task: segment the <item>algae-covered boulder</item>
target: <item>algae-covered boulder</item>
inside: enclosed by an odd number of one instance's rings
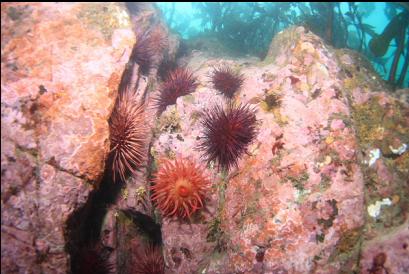
[[[402,90],[393,96],[365,58],[350,50],[332,48],[316,35],[302,27],[292,27],[277,34],[273,39],[266,57],[262,62],[256,57],[235,58],[215,41],[196,40],[188,45],[198,48],[177,50],[181,41],[169,32],[152,4],[33,3],[2,3],[2,131],[1,135],[2,199],[2,273],[76,273],[88,268],[88,257],[115,273],[133,273],[149,260],[155,261],[160,273],[402,273],[408,272],[407,247],[409,243],[408,219],[409,193],[409,107],[406,98],[409,90]],[[109,159],[110,151],[108,123],[119,88],[119,92],[132,90],[146,106],[147,148],[141,164],[127,180],[113,183]],[[161,51],[149,65],[147,73],[136,61],[145,60],[131,49],[144,34],[145,27],[155,29]],[[168,69],[177,64],[193,72],[188,81],[172,80],[178,94],[188,94],[167,100],[163,111],[156,111]],[[235,74],[238,83],[228,98],[219,91],[211,76],[222,67]],[[230,115],[237,106],[243,107],[239,115]],[[218,149],[227,145],[226,157]],[[219,122],[225,118],[233,123]],[[217,139],[219,133],[226,138]]]
[[[2,219],[1,224],[1,251],[2,273],[67,273],[69,269],[69,257],[65,250],[65,223],[70,214],[84,204],[90,191],[97,185],[102,175],[109,146],[108,118],[113,106],[119,81],[135,40],[127,11],[122,4],[60,3],[1,3],[2,40],[1,87],[1,182]]]
[[[281,32],[274,38],[265,61],[260,63],[252,59],[215,59],[205,52],[195,51],[185,58],[188,67],[194,70],[200,84],[192,94],[178,98],[175,106],[170,106],[159,117],[151,153],[154,159],[189,157],[206,166],[212,181],[212,190],[208,195],[206,209],[202,211],[190,222],[174,218],[163,217],[162,226],[165,257],[170,273],[347,273],[364,271],[372,261],[373,240],[397,229],[398,239],[406,239],[408,232],[400,228],[407,219],[407,151],[409,122],[407,118],[408,106],[388,94],[387,88],[364,58],[348,50],[334,50],[315,35],[301,27],[294,27]],[[232,67],[244,76],[244,84],[232,99],[236,103],[249,104],[255,108],[258,122],[258,135],[238,162],[238,167],[226,173],[218,171],[216,163],[206,161],[198,148],[203,137],[203,120],[206,112],[216,105],[227,106],[228,102],[214,87],[208,77],[214,68],[222,64]],[[385,269],[405,269],[404,252],[388,250],[387,245],[396,245],[396,241],[381,241],[386,258]],[[365,252],[365,263],[359,264],[360,252]],[[372,209],[378,202],[386,201],[375,210],[376,217]],[[393,266],[400,261],[400,266]]]

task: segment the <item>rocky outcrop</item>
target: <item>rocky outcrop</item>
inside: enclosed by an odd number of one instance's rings
[[[154,159],[188,157],[205,164],[197,148],[203,135],[201,121],[203,114],[216,104],[226,105],[227,101],[213,87],[208,78],[214,66],[227,64],[241,72],[245,79],[243,86],[233,100],[237,103],[247,103],[257,108],[258,136],[241,159],[238,169],[220,174],[212,164],[206,166],[214,185],[207,199],[207,208],[187,224],[183,221],[165,218],[162,223],[165,258],[172,273],[268,273],[333,273],[363,271],[368,263],[360,264],[360,251],[369,254],[374,245],[365,245],[367,240],[380,236],[407,220],[407,173],[406,165],[409,122],[407,116],[408,106],[389,95],[374,92],[386,87],[361,57],[349,51],[335,50],[324,44],[320,38],[301,27],[285,30],[274,38],[268,55],[263,62],[246,59],[216,59],[206,52],[194,51],[184,60],[199,79],[200,84],[195,93],[180,98],[161,115],[156,126],[156,137],[151,150]],[[371,217],[368,210],[379,199],[387,199],[378,216]],[[387,259],[386,268],[404,260],[404,251],[397,251]],[[383,151],[375,161],[371,151],[378,148]],[[408,232],[400,229],[399,239],[406,239]],[[369,263],[373,262],[371,255],[366,255]]]
[[[109,147],[109,130],[107,121],[112,109],[121,75],[135,40],[127,11],[121,4],[49,3],[1,3],[2,16],[1,111],[1,152],[2,188],[1,192],[2,210],[1,235],[2,273],[67,273],[69,268],[69,258],[65,250],[65,223],[72,212],[84,204],[91,190],[98,185],[102,176]]]
[[[152,4],[126,4],[58,3],[12,4],[2,4],[2,83],[1,126],[2,212],[1,235],[2,273],[68,273],[71,263],[81,256],[76,249],[87,246],[83,238],[92,243],[99,242],[112,252],[110,258],[118,273],[132,273],[145,247],[147,238],[156,245],[162,244],[167,273],[387,273],[407,273],[408,215],[409,107],[405,101],[407,90],[400,91],[398,99],[393,97],[365,60],[350,50],[336,50],[328,46],[317,36],[301,27],[288,28],[274,38],[264,62],[254,58],[228,59],[214,53],[215,42],[196,42],[200,48],[178,60],[179,66],[188,66],[200,82],[195,92],[181,97],[156,118],[153,98],[158,95],[158,76],[165,65],[172,66],[178,53],[179,39],[168,32]],[[206,163],[198,149],[203,134],[202,115],[217,104],[227,106],[228,102],[209,81],[212,70],[223,63],[244,75],[244,83],[233,99],[234,103],[248,104],[256,110],[257,136],[239,160],[237,168],[222,173],[213,162]],[[152,139],[146,159],[135,175],[122,184],[114,184],[106,166],[110,148],[108,122],[118,91],[128,85],[134,89],[139,99],[146,100],[152,129]],[[150,200],[151,179],[163,159],[188,158],[201,165],[212,184],[205,199],[205,206],[187,219],[161,216]],[[163,55],[156,59],[150,73],[142,75],[137,64],[130,57],[136,34],[146,28],[159,32],[167,37]]]

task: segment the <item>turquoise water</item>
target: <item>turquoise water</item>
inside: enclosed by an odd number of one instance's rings
[[[376,56],[369,46],[371,39],[380,35],[388,25],[399,13],[403,13],[406,17],[399,25],[403,34],[403,50],[400,55],[394,79],[391,83],[397,88],[409,86],[409,71],[403,69],[405,61],[409,56],[409,14],[408,8],[405,4],[389,3],[370,3],[362,2],[350,3],[340,2],[332,4],[326,3],[265,3],[259,2],[225,3],[221,2],[209,3],[196,3],[188,2],[180,3],[158,2],[158,6],[162,11],[167,22],[173,31],[179,33],[185,40],[206,35],[219,37],[221,42],[243,55],[251,55],[262,56],[267,49],[273,36],[280,31],[292,25],[302,25],[307,26],[318,35],[325,38],[325,26],[329,26],[329,18],[332,18],[332,38],[326,42],[337,48],[349,48],[359,51],[371,61],[375,70],[387,81],[390,75],[394,58],[397,53],[398,43],[396,36],[386,45],[387,49],[385,54]],[[404,81],[398,81],[403,77]]]

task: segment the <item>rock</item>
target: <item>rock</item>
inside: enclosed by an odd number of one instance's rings
[[[207,77],[214,66],[223,63],[239,68],[245,79],[243,87],[234,98],[235,103],[248,103],[257,106],[257,118],[260,124],[257,138],[239,161],[239,168],[223,175],[208,164],[214,191],[207,202],[212,214],[190,223],[189,230],[184,221],[164,218],[162,228],[166,260],[171,273],[188,273],[204,271],[210,273],[333,273],[358,271],[362,266],[357,264],[362,241],[383,235],[384,229],[376,228],[367,215],[368,198],[391,196],[392,206],[380,209],[381,226],[397,227],[408,218],[405,214],[396,215],[406,210],[405,202],[395,197],[409,197],[404,181],[408,176],[406,165],[407,152],[393,156],[380,168],[362,164],[362,152],[368,154],[373,142],[386,148],[391,145],[395,150],[408,142],[408,107],[385,93],[375,93],[374,86],[389,92],[379,78],[366,77],[372,70],[358,55],[329,47],[320,38],[301,27],[295,27],[283,31],[274,38],[267,57],[261,64],[248,59],[216,59],[206,52],[194,51],[184,58],[186,65],[193,69],[200,82],[196,92],[178,99],[175,106],[169,106],[157,122],[154,141],[151,153],[155,160],[163,158],[190,157],[205,165],[197,148],[201,134],[201,114],[216,104],[226,104],[225,100],[212,86]],[[278,106],[270,107],[270,93],[280,100]],[[350,77],[345,67],[361,71]],[[378,181],[377,177],[391,179],[387,182]],[[402,257],[396,255],[394,259],[398,264]],[[368,188],[368,182],[376,187]],[[207,224],[208,234],[203,230]]]
[[[397,98],[398,98],[403,102],[407,104],[409,104],[409,90],[407,87],[406,89],[402,89],[396,90],[394,94],[395,94]]]
[[[171,273],[194,273],[203,269],[210,260],[209,256],[213,251],[217,244],[219,230],[218,226],[220,221],[217,210],[217,202],[218,198],[213,191],[209,192],[205,202],[205,208],[201,210],[189,220],[185,220],[174,217],[171,218],[163,217],[162,226],[162,235],[163,239],[165,260]],[[190,158],[204,166],[194,149],[197,142],[197,137],[200,136],[200,126],[198,117],[201,106],[191,101],[196,100],[200,97],[193,98],[188,95],[177,100],[176,106],[169,106],[165,112],[161,115],[156,126],[158,137],[154,142],[151,151],[157,165],[160,159],[164,157],[172,159],[186,158]],[[221,181],[220,178],[216,177],[214,170],[210,170],[208,175],[215,189]],[[206,99],[200,102],[206,103]],[[182,116],[189,118],[181,119]]]
[[[102,176],[109,146],[109,131],[107,121],[113,105],[121,75],[127,61],[135,39],[125,7],[119,4],[68,3],[2,3],[2,94],[1,117],[2,199],[2,245],[2,272],[13,273],[68,273],[69,258],[65,250],[65,227],[68,217],[85,203],[93,186],[97,186]]]
[[[238,97],[239,101],[246,102],[255,97],[263,97],[265,92],[273,92],[281,95],[281,104],[276,112],[259,111],[258,117],[261,122],[259,136],[254,145],[257,149],[247,157],[243,157],[238,175],[227,183],[225,207],[222,226],[229,240],[227,251],[230,271],[245,273],[264,273],[277,271],[281,269],[294,273],[306,273],[314,271],[318,273],[330,273],[351,267],[351,262],[358,252],[359,245],[338,249],[339,245],[350,235],[358,239],[360,229],[364,223],[363,200],[364,194],[362,173],[357,162],[357,153],[358,146],[351,123],[350,112],[345,96],[338,93],[343,84],[337,77],[340,69],[334,61],[335,56],[317,36],[305,32],[303,28],[292,28],[278,35],[272,42],[272,46],[280,50],[275,55],[274,62],[259,69],[250,68],[242,70],[246,77],[246,83]],[[271,153],[277,135],[282,135],[283,148],[276,154]],[[331,135],[335,141],[327,143],[325,141]],[[266,75],[272,75],[273,80],[266,79]],[[259,253],[264,252],[261,260]],[[305,84],[306,88],[300,89]]]
[[[195,49],[176,61],[180,40],[169,32],[152,4],[127,4],[131,17],[122,4],[64,3],[38,3],[30,4],[2,3],[2,89],[1,122],[2,216],[2,271],[9,273],[67,273],[78,258],[75,248],[86,247],[86,242],[101,242],[110,253],[118,272],[130,274],[150,239],[156,246],[162,243],[167,273],[323,273],[388,271],[403,272],[407,270],[406,257],[409,161],[409,107],[399,92],[400,101],[392,96],[388,88],[359,55],[347,50],[336,50],[327,45],[317,36],[301,27],[293,27],[281,32],[274,38],[265,60],[259,63],[258,58],[222,59],[226,49],[213,40],[195,40]],[[238,167],[226,172],[219,171],[213,162],[207,163],[197,148],[203,135],[202,115],[216,104],[225,106],[229,103],[211,84],[208,77],[214,67],[225,63],[243,73],[245,82],[232,100],[236,103],[248,104],[256,109],[258,134],[238,161]],[[135,175],[122,184],[113,185],[105,164],[109,151],[108,120],[117,95],[118,85],[120,90],[128,86],[134,88],[138,98],[147,100],[149,121],[153,128],[149,156]],[[150,201],[151,179],[163,159],[189,158],[205,168],[205,174],[212,183],[203,207],[187,219],[162,216]],[[190,68],[198,79],[198,88],[191,94],[181,97],[156,118],[153,99],[157,94],[157,69],[163,58]],[[129,58],[138,30],[149,28],[157,34],[168,38],[148,75],[140,75],[139,68]],[[219,47],[220,53],[205,52]]]
[[[408,222],[383,235],[368,242],[363,246],[363,250],[360,262],[361,266],[361,273],[407,273],[409,269],[409,263],[408,259],[409,253],[408,249],[409,239]]]

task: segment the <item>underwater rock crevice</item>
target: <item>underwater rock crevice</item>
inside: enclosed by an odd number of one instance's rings
[[[83,250],[92,247],[102,245],[102,229],[107,213],[117,206],[115,205],[122,192],[126,187],[126,183],[121,180],[113,181],[112,166],[112,155],[108,155],[105,164],[105,169],[103,173],[101,181],[94,190],[90,193],[86,202],[82,207],[78,209],[67,219],[65,236],[66,238],[66,248],[71,257],[71,270],[73,274],[82,272],[81,266],[83,258]],[[130,60],[124,71],[118,90],[118,95],[126,89],[130,89],[136,92],[138,82],[140,78],[138,68],[136,64]],[[115,254],[115,250],[111,250],[108,258],[112,259],[111,254]]]
[[[83,269],[81,265],[85,262],[83,257],[84,250],[94,250],[95,246],[99,247],[98,252],[109,253],[103,257],[107,260],[115,273],[132,273],[134,257],[143,252],[143,246],[150,244],[159,247],[162,243],[161,228],[153,218],[153,208],[149,201],[144,201],[144,208],[129,207],[127,201],[128,193],[140,192],[142,186],[137,188],[141,180],[145,182],[143,189],[144,195],[149,198],[148,182],[151,175],[152,158],[150,152],[151,141],[147,147],[147,159],[138,169],[138,175],[133,174],[126,180],[113,180],[113,154],[109,153],[105,161],[105,168],[100,182],[89,195],[85,204],[74,212],[67,220],[65,233],[66,249],[71,257],[71,270],[73,274],[80,273]],[[131,54],[119,81],[117,97],[113,108],[118,107],[119,96],[129,93],[142,103],[143,107],[148,107],[149,94],[151,85],[156,81],[156,71],[154,66],[148,72],[142,70],[135,54]],[[147,11],[148,17],[153,15],[148,12],[152,9],[152,5],[133,4],[129,10],[133,24],[136,28],[135,22],[140,22],[144,12]],[[152,22],[148,24],[138,25],[138,31],[145,29],[152,29]],[[130,249],[136,249],[139,254],[128,254]],[[138,50],[138,40],[133,46],[132,51]],[[140,32],[134,30],[136,36]]]
[[[155,63],[149,71],[143,71],[132,53],[137,31],[153,31],[162,21],[152,9],[154,4],[128,4],[128,13],[124,4],[97,5],[41,3],[27,4],[34,12],[25,17],[17,14],[22,5],[2,3],[2,32],[6,64],[2,74],[2,272],[65,273],[99,273],[102,268],[109,273],[133,274],[146,253],[155,259],[166,260],[166,273],[209,273],[319,272],[325,273],[352,272],[373,273],[377,271],[402,273],[407,266],[406,254],[409,242],[407,226],[408,212],[408,105],[399,103],[391,95],[391,91],[356,52],[328,47],[322,39],[300,26],[283,30],[272,44],[270,54],[263,62],[254,57],[232,58],[212,45],[187,52],[178,36],[164,30],[160,37],[165,37],[173,47],[155,55]],[[211,67],[225,63],[231,65],[245,75],[244,88],[232,95],[234,102],[255,105],[261,126],[247,154],[240,158],[237,170],[233,169],[227,174],[216,169],[213,162],[207,163],[195,149],[202,133],[203,110],[227,101],[207,81]],[[151,197],[157,172],[165,160],[174,160],[180,157],[190,158],[203,166],[204,175],[213,182],[204,199],[204,205],[187,220],[166,217]],[[147,129],[144,157],[129,174],[114,182],[109,119],[121,93],[129,91],[145,104]],[[195,91],[179,98],[158,117],[153,104],[165,75],[178,66],[191,69],[200,84]],[[29,41],[16,22],[31,19]],[[49,43],[58,45],[49,57]],[[91,28],[77,19],[94,22]],[[13,20],[13,28],[8,27],[7,20]],[[105,24],[101,35],[100,22]],[[16,67],[9,67],[11,60]]]

